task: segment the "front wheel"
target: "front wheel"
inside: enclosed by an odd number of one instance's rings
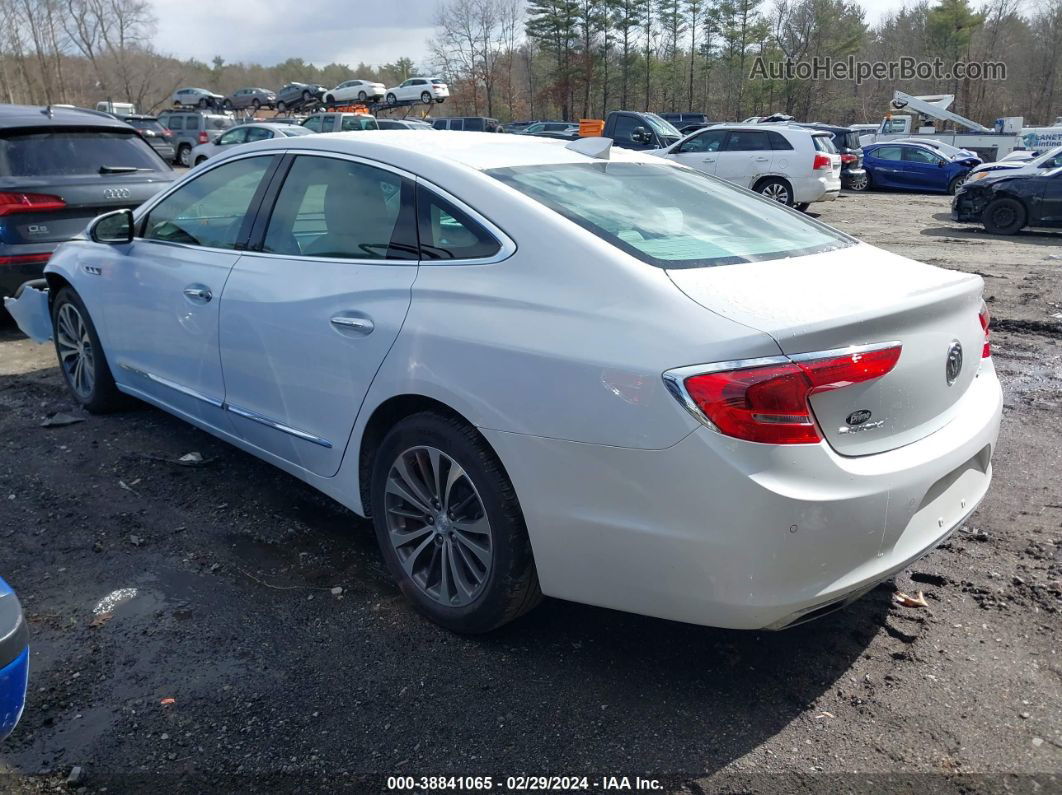
[[[367,96],[365,91],[359,91],[357,97],[359,102],[363,103],[367,100]]]
[[[190,167],[191,163],[191,147],[187,144],[181,144],[178,150],[177,159],[181,166]]]
[[[794,202],[791,188],[786,181],[776,178],[771,178],[763,181],[757,186],[756,191],[765,197],[788,206],[792,206]]]
[[[209,101],[205,98],[200,98],[198,102],[198,107],[202,109],[206,109],[209,105]]]
[[[253,108],[255,112],[259,111],[261,107],[261,103],[259,99],[254,98],[251,103]]]
[[[287,104],[283,101],[278,101],[276,105],[276,110],[282,113],[287,110]]]
[[[982,214],[982,222],[986,231],[992,234],[1006,235],[1015,234],[1026,225],[1027,215],[1024,207],[1018,200],[1008,197],[1002,197],[994,200],[985,208]]]
[[[458,419],[433,412],[422,412],[402,420],[386,435],[375,457],[371,482],[371,507],[376,534],[385,561],[401,590],[418,611],[445,628],[460,633],[485,633],[514,619],[536,605],[541,596],[528,536],[516,494],[499,460],[478,431]]]
[[[952,179],[948,186],[947,191],[949,195],[954,195],[965,182],[967,178],[967,174],[962,174]]]
[[[388,93],[386,96],[386,103],[389,105],[396,105],[397,101],[396,95],[392,93]]]
[[[55,347],[61,370],[68,387],[78,403],[91,413],[98,414],[112,412],[125,406],[129,401],[117,388],[106,361],[98,336],[88,312],[78,294],[71,287],[64,287],[59,291],[52,305],[53,334]]]
[[[232,101],[227,98],[223,102],[223,110],[232,110],[234,107]]]

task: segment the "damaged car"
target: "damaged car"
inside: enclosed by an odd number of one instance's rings
[[[841,608],[935,548],[973,513],[989,488],[1003,401],[990,350],[981,276],[933,267],[875,248],[770,200],[688,167],[591,137],[568,143],[486,133],[379,131],[356,135],[315,135],[250,143],[210,159],[142,207],[105,214],[49,261],[44,282],[6,303],[26,333],[52,341],[72,398],[91,412],[115,411],[133,397],[165,410],[302,480],[372,521],[384,563],[409,601],[428,618],[458,633],[485,632],[518,618],[544,595],[667,619],[732,628],[785,628]]]
[[[28,682],[29,664],[28,630],[21,606],[12,589],[0,578],[0,742],[13,731],[21,716],[25,703]]]
[[[976,181],[969,181],[959,190],[952,202],[952,219],[960,222],[981,223],[988,233],[1003,235],[1015,234],[1025,228],[1062,228],[1062,166],[1038,173],[1013,173],[1009,171],[996,172]]]

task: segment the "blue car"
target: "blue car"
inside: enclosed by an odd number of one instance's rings
[[[970,171],[982,162],[978,157],[960,157],[950,159],[928,145],[917,143],[900,143],[882,142],[863,147],[864,167],[868,176],[867,184],[853,189],[862,190],[872,187],[954,194],[965,181]]]
[[[7,737],[18,722],[24,707],[28,681],[28,662],[29,658],[28,633],[21,607],[14,593],[4,581],[0,578],[0,741]]]

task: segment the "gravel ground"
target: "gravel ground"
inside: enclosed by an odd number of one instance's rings
[[[998,240],[948,220],[948,198],[876,193],[849,197],[815,210],[823,219],[869,242],[933,264],[982,274],[994,319],[993,348],[1005,391],[1005,413],[991,493],[966,527],[932,555],[839,614],[781,633],[745,633],[688,626],[550,600],[517,622],[485,638],[461,638],[436,629],[407,608],[386,574],[367,523],[290,477],[155,409],[94,418],[77,411],[61,384],[51,348],[34,346],[9,328],[0,335],[0,569],[23,599],[33,634],[31,694],[22,724],[0,753],[0,790],[34,791],[72,786],[94,791],[230,789],[383,790],[386,775],[464,775],[585,774],[592,788],[606,776],[658,776],[665,788],[689,791],[1030,791],[1062,788],[1062,663],[1058,651],[1062,592],[1062,319],[1062,234],[1029,234]],[[894,589],[925,592],[929,608],[892,607]],[[84,420],[64,427],[40,427],[56,411]],[[193,450],[206,459],[198,468],[173,463]]]

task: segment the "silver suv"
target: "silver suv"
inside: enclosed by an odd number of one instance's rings
[[[173,133],[172,142],[176,150],[176,161],[180,166],[191,167],[191,151],[197,145],[206,143],[219,133],[234,126],[236,121],[230,116],[222,114],[212,114],[189,111],[163,111],[158,118],[159,122]]]

